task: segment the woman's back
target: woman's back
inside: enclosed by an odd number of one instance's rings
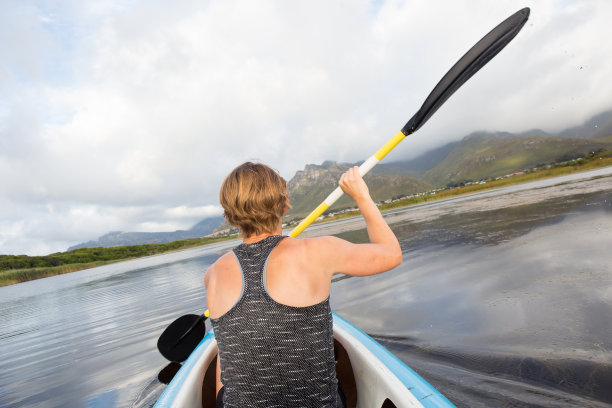
[[[283,251],[280,246],[288,240],[274,234],[252,244],[240,244],[233,252],[242,277],[241,294],[228,312],[212,320],[218,342],[222,364],[221,380],[226,390],[225,407],[240,406],[269,407],[280,406],[331,407],[341,406],[335,373],[331,312],[328,298],[318,303],[302,307],[289,306],[278,302],[270,296],[266,282],[268,268],[275,269],[282,266]],[[280,253],[275,266],[269,265],[270,254],[276,251]],[[282,280],[280,270],[272,280]]]
[[[266,269],[266,286],[271,298],[279,303],[290,306],[300,307],[313,305],[321,302],[328,298],[331,280],[330,274],[321,266],[321,254],[317,252],[318,242],[321,238],[299,240],[288,237],[278,243],[270,255]],[[215,265],[215,269],[219,269],[219,273],[210,274],[208,285],[214,285],[209,287],[208,295],[216,298],[211,300],[217,305],[213,318],[218,317],[227,312],[238,299],[242,289],[242,277],[239,265],[234,255],[227,253]],[[245,242],[258,242],[253,239]]]

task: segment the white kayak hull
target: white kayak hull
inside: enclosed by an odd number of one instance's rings
[[[391,407],[422,407],[426,408],[439,407],[455,407],[447,399],[409,367],[374,340],[350,323],[334,313],[334,336],[338,362],[337,371],[340,382],[347,397],[347,406],[362,408]],[[215,364],[218,349],[214,334],[211,330],[186,361],[155,404],[155,408],[189,408],[214,407]]]

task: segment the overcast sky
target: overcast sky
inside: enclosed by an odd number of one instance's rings
[[[52,1],[2,0],[0,18],[0,254],[44,255],[95,238],[109,231],[169,231],[187,229],[205,217],[220,214],[217,193],[223,177],[237,165],[252,158],[269,164],[289,179],[306,164],[329,160],[354,162],[368,158],[406,123],[446,71],[489,30],[523,6],[531,6],[531,19],[515,40],[464,86],[416,133],[405,140],[384,160],[393,161],[408,158],[477,130],[518,132],[538,127],[551,132],[580,124],[593,115],[612,108],[612,23],[611,0],[538,0],[527,2],[508,0],[415,0],[267,1],[263,0],[175,1],[156,0]]]

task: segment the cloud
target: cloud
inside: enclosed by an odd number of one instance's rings
[[[299,2],[230,0],[199,2],[118,2],[60,2],[52,7],[45,3],[9,2],[0,22],[1,71],[0,90],[0,175],[2,179],[0,253],[57,251],[113,230],[187,229],[205,214],[219,212],[217,193],[224,175],[244,160],[257,159],[273,165],[287,179],[306,164],[326,160],[355,161],[367,158],[404,125],[445,72],[483,35],[523,5],[516,1],[380,1]],[[534,0],[530,21],[515,40],[450,99],[425,126],[388,157],[387,161],[409,157],[479,129],[521,131],[536,127],[554,131],[578,123],[609,107],[612,84],[606,77],[612,68],[611,30],[605,18],[612,13],[612,4],[603,0],[575,2]]]

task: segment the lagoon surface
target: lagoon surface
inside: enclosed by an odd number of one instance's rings
[[[332,309],[383,344],[460,407],[608,407],[612,405],[612,169],[607,169],[521,185],[392,211],[385,214],[402,243],[404,263],[386,274],[363,278],[338,277],[332,285]],[[202,279],[205,268],[234,245],[233,241],[101,267],[0,288],[0,407],[149,407],[163,388],[155,377],[167,363],[156,349],[157,337],[171,321],[182,314],[203,312],[206,307]],[[304,235],[334,234],[358,243],[368,239],[359,220],[344,220],[334,223],[312,226]]]

